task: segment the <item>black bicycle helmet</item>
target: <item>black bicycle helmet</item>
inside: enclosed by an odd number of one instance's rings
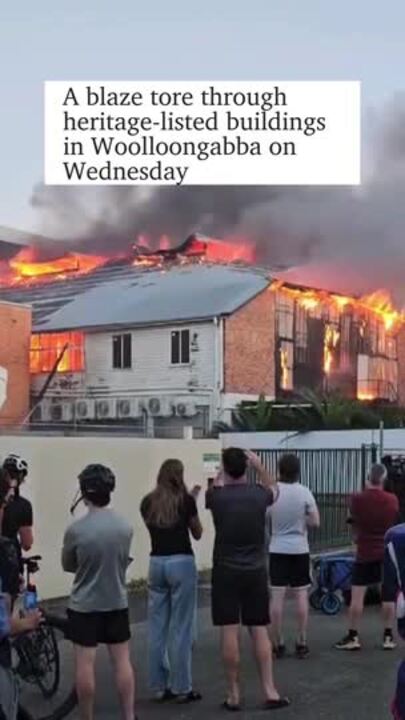
[[[115,488],[115,476],[109,468],[101,464],[90,464],[84,468],[84,469],[78,476],[81,492],[84,497],[91,497],[91,495],[109,493],[113,492]]]
[[[3,469],[5,469],[12,478],[16,478],[20,476],[24,478],[28,475],[28,465],[27,461],[18,455],[11,453],[5,459],[3,463]]]

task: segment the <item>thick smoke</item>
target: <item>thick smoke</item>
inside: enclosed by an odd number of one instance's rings
[[[157,244],[162,235],[168,236],[173,244],[179,244],[191,231],[223,238],[237,238],[254,242],[258,250],[258,260],[270,265],[300,266],[298,279],[314,283],[318,271],[318,285],[328,283],[337,290],[362,292],[380,286],[387,286],[399,296],[402,286],[401,270],[405,265],[405,98],[399,95],[382,113],[364,117],[364,152],[369,170],[361,188],[194,187],[139,188],[135,187],[103,188],[40,187],[35,190],[32,202],[37,209],[40,222],[38,230],[48,236],[57,238],[72,247],[93,252],[110,252],[127,249],[142,236],[147,236],[152,246]]]

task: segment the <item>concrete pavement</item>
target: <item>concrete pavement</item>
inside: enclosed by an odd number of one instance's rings
[[[308,720],[390,720],[389,706],[394,690],[396,669],[405,651],[405,645],[392,652],[385,652],[378,647],[382,635],[378,608],[367,608],[362,630],[363,650],[355,653],[339,652],[331,648],[346,630],[345,612],[332,618],[316,613],[311,613],[310,636],[311,657],[301,662],[290,656],[275,663],[275,674],[280,691],[290,697],[292,704],[290,708],[271,714],[278,718]],[[133,605],[133,655],[137,670],[138,698],[137,712],[140,720],[202,720],[208,718],[225,718],[228,714],[219,707],[225,696],[225,687],[218,652],[218,634],[211,626],[208,593],[203,593],[198,620],[198,638],[195,651],[194,666],[195,687],[203,694],[203,702],[184,706],[172,704],[162,706],[149,702],[147,689],[145,599],[140,597]],[[243,643],[242,675],[245,710],[237,715],[241,720],[256,719],[268,714],[258,709],[260,693],[254,665],[250,652],[249,639],[244,632]],[[98,695],[96,719],[101,720],[114,720],[119,717],[117,701],[106,654],[101,649],[98,661]],[[62,669],[65,689],[72,683],[71,647],[63,646]],[[288,603],[287,639],[292,650],[294,642],[293,607]]]

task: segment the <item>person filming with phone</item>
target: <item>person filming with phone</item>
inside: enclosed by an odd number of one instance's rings
[[[212,513],[216,533],[213,560],[212,587],[212,617],[214,626],[220,627],[222,655],[227,678],[228,691],[223,706],[226,711],[237,711],[241,709],[239,677],[240,655],[239,636],[241,624],[249,629],[262,689],[265,710],[280,709],[289,706],[289,700],[281,696],[275,686],[272,668],[272,649],[267,628],[270,621],[268,580],[265,538],[266,511],[277,499],[279,493],[276,480],[272,478],[256,455],[238,448],[227,448],[222,453],[222,470],[206,493],[206,506]],[[256,483],[251,483],[248,478],[249,465],[256,474]]]

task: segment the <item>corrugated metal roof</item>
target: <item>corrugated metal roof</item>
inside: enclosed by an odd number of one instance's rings
[[[39,331],[59,331],[77,328],[93,328],[138,325],[147,325],[155,323],[209,318],[232,313],[267,287],[270,281],[266,274],[258,270],[218,265],[187,265],[166,270],[138,271],[133,268],[121,273],[106,273],[103,279],[99,275],[96,283],[96,272],[87,278],[87,283],[80,283],[80,278],[67,284],[63,282],[32,289],[30,301],[30,292],[19,290],[21,298],[34,304],[34,330]]]

